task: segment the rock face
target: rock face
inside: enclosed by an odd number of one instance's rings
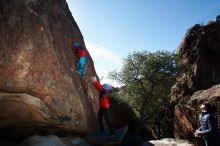
[[[133,130],[137,125],[137,121],[138,121],[136,116],[135,115],[135,114],[129,105],[128,105],[124,103],[111,103],[111,100],[110,102],[110,111],[113,123],[113,128],[114,126],[117,130],[118,129],[127,125],[129,126],[129,130]]]
[[[82,134],[96,129],[96,123],[97,101],[96,97],[98,95],[88,78],[96,74],[92,59],[87,51],[86,76],[84,79],[77,75],[75,71],[71,71],[71,66],[75,66],[75,56],[72,51],[65,45],[68,39],[76,40],[85,47],[83,37],[69,10],[65,0],[1,0],[0,3],[0,91],[0,134],[13,136],[16,130],[16,136],[21,136],[39,133],[50,134],[66,132],[80,133]]]
[[[193,141],[195,145],[199,145],[199,139],[196,139],[193,135],[198,126],[199,105],[204,101],[212,101],[218,108],[217,118],[220,119],[220,57],[220,23],[217,22],[218,18],[216,18],[216,21],[210,22],[206,26],[201,26],[197,24],[187,31],[185,37],[180,45],[177,50],[177,53],[179,57],[178,64],[179,73],[176,84],[173,87],[171,93],[171,99],[175,106],[174,133],[176,138],[187,139]],[[218,121],[219,126],[220,128],[220,121]]]

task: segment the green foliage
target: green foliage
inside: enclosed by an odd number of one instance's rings
[[[133,54],[129,54],[127,58],[124,59],[122,68],[119,72],[115,71],[109,73],[109,78],[115,80],[123,85],[120,90],[115,96],[121,99],[129,104],[133,109],[136,113],[140,120],[146,123],[151,123],[155,117],[160,108],[169,95],[171,86],[175,83],[176,74],[175,55],[172,53],[164,51],[160,51],[153,53],[151,53],[144,51],[140,52],[134,52]]]

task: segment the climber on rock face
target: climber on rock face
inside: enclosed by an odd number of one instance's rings
[[[107,84],[105,84],[101,85],[97,80],[96,77],[91,77],[92,82],[95,87],[99,92],[99,105],[100,109],[99,107],[98,117],[99,125],[102,132],[104,131],[103,118],[103,116],[109,128],[111,133],[111,137],[114,137],[115,133],[115,131],[113,127],[112,121],[109,110],[109,103],[107,95],[108,95],[109,90],[113,89],[112,88],[111,85]]]
[[[76,54],[76,74],[77,72],[80,76],[84,77],[85,75],[85,67],[86,59],[85,57],[86,53],[84,47],[78,43],[79,42],[74,41],[71,46],[71,47]]]

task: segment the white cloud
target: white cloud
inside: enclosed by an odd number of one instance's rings
[[[93,43],[89,42],[85,42],[87,48],[94,62],[95,68],[98,75],[102,80],[100,81],[103,83],[109,83],[116,87],[120,86],[118,83],[114,82],[111,80],[107,78],[108,72],[115,70],[117,70],[121,68],[122,60],[122,58],[118,55],[110,50],[98,44]]]
[[[89,52],[92,57],[97,59],[98,58],[103,60],[107,62],[116,64],[120,62],[121,62],[121,58],[117,55],[108,49],[100,45],[88,42],[86,42],[86,46],[89,51]]]

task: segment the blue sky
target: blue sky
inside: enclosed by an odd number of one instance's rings
[[[211,20],[215,20],[216,16],[220,14],[220,0],[67,0],[71,12],[82,33],[87,48],[94,61],[96,71],[101,79],[102,78],[101,82],[111,82],[106,77],[108,72],[116,69],[119,70],[122,65],[122,59],[126,57],[131,52],[145,50],[150,52],[154,52],[160,50],[167,50],[171,52],[174,52],[180,43],[186,32],[192,26],[197,23],[201,24]],[[117,86],[117,83],[111,83],[116,86]]]

